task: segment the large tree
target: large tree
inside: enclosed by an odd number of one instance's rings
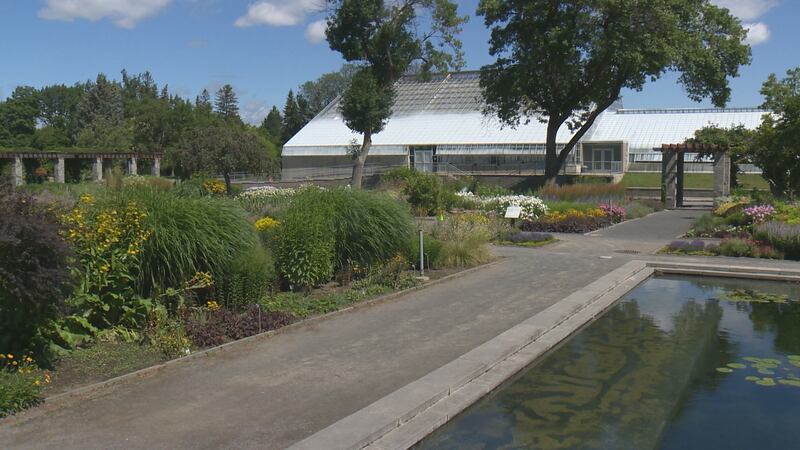
[[[345,64],[337,71],[323,74],[317,80],[304,82],[299,88],[298,95],[303,97],[307,103],[307,112],[312,118],[340,96],[343,94],[359,67],[353,64]]]
[[[257,174],[264,173],[270,170],[274,158],[269,152],[268,143],[257,134],[235,126],[218,126],[194,129],[184,145],[180,146],[173,151],[171,159],[177,163],[180,167],[190,172],[205,172],[222,174],[226,184],[227,194],[232,195],[231,173],[238,171],[246,171]]]
[[[619,99],[623,88],[641,90],[648,80],[656,80],[667,72],[677,72],[689,98],[696,101],[708,98],[717,106],[724,106],[730,98],[729,78],[737,76],[739,67],[750,62],[750,48],[744,42],[747,33],[739,21],[726,9],[715,6],[708,0],[481,0],[478,12],[491,30],[490,53],[497,60],[481,69],[481,82],[487,113],[497,115],[502,122],[511,126],[532,120],[547,122],[545,172],[547,182],[552,183],[573,149],[601,113]],[[557,148],[557,132],[565,123],[574,133],[562,148]]]
[[[354,151],[352,186],[357,189],[361,187],[364,166],[372,143],[372,135],[381,131],[390,117],[394,98],[394,85],[413,64],[419,63],[420,73],[425,78],[433,70],[444,72],[464,66],[460,40],[456,38],[467,18],[458,15],[456,3],[446,0],[405,0],[395,1],[373,0],[328,0],[331,13],[327,20],[326,36],[331,49],[340,52],[346,61],[357,64],[360,69],[345,93],[342,105],[342,113],[346,124],[354,131],[363,135],[362,145]]]
[[[762,106],[772,112],[765,114],[761,125],[756,132],[754,140],[748,151],[748,157],[756,165],[762,169],[764,178],[768,181],[773,195],[778,196],[796,197],[800,193],[800,67],[787,71],[787,77],[779,80],[775,74],[771,74],[762,87],[761,92],[765,99]]]
[[[274,143],[280,143],[281,139],[282,115],[275,105],[272,108],[263,121],[260,127],[260,131],[270,140]]]

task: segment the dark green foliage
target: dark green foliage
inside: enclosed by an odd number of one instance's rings
[[[725,239],[716,248],[717,253],[724,256],[737,257],[753,257],[753,248],[747,241],[739,239]]]
[[[287,96],[283,111],[282,125],[281,130],[281,144],[285,144],[289,140],[305,125],[305,120],[301,112],[293,91],[291,89]]]
[[[229,83],[220,88],[216,94],[215,101],[215,110],[222,118],[231,123],[240,123],[238,100],[233,88]]]
[[[217,279],[215,287],[218,300],[227,308],[236,311],[242,310],[248,305],[256,302],[269,292],[276,279],[275,272],[275,262],[268,250],[260,243],[247,249],[235,257],[228,271]]]
[[[276,255],[279,272],[290,285],[298,289],[307,289],[330,280],[333,275],[335,237],[332,229],[333,215],[333,206],[329,203],[328,198],[321,190],[314,188],[307,188],[296,194],[290,206],[282,217],[282,222],[277,234]]]
[[[762,123],[755,133],[755,137],[746,155],[750,161],[763,170],[763,176],[770,185],[770,189],[775,197],[792,197],[800,193],[800,149],[800,140],[800,67],[787,71],[786,78],[779,80],[773,73],[763,85],[761,92],[765,99],[763,106],[773,112],[764,116]]]
[[[750,63],[750,49],[744,42],[746,32],[737,18],[708,1],[682,0],[625,0],[617,1],[595,0],[481,0],[478,12],[491,30],[490,53],[497,60],[481,69],[481,87],[490,112],[497,114],[503,122],[514,125],[535,116],[544,116],[548,121],[545,174],[548,181],[554,181],[570,153],[601,113],[619,99],[623,88],[640,90],[648,80],[657,79],[669,71],[677,71],[689,97],[697,101],[709,97],[714,105],[723,106],[730,98],[729,78],[737,76],[739,66]],[[561,150],[556,145],[557,131],[564,123],[576,132]]]
[[[225,126],[194,129],[187,143],[176,149],[170,154],[171,160],[190,173],[201,172],[222,174],[225,180],[228,194],[232,196],[233,192],[230,176],[233,171],[245,171],[256,174],[266,173],[272,170],[277,164],[277,155],[269,153],[269,149],[274,147],[264,138],[255,133],[237,127]]]
[[[153,230],[153,235],[147,240],[144,248],[138,284],[140,293],[147,296],[155,289],[163,290],[169,287],[179,287],[199,271],[210,271],[217,277],[228,272],[236,256],[259,244],[259,239],[254,228],[248,221],[245,213],[234,201],[223,198],[202,198],[180,197],[168,191],[146,186],[142,187],[129,187],[102,198],[98,201],[106,204],[125,205],[132,200],[146,211],[145,226]]]
[[[46,351],[47,343],[41,332],[48,322],[56,317],[70,290],[67,262],[71,253],[69,248],[59,237],[59,227],[54,217],[27,195],[13,192],[9,186],[0,180],[0,351],[18,354],[29,352],[39,355]]]
[[[523,231],[546,232],[551,233],[586,233],[610,226],[611,224],[611,216],[605,215],[600,217],[588,215],[570,215],[566,218],[555,222],[542,220],[524,221],[521,227]]]

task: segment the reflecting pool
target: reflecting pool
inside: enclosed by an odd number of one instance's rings
[[[800,449],[800,285],[789,283],[716,278],[660,277],[650,279],[627,294],[613,308],[550,353],[442,427],[416,446],[421,449],[772,449]]]

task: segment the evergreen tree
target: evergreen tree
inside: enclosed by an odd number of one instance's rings
[[[294,92],[290,90],[287,97],[283,112],[283,117],[281,133],[281,145],[285,144],[290,139],[304,126],[305,122],[295,97]]]
[[[273,142],[280,142],[281,140],[282,117],[280,111],[274,105],[260,126],[260,131]]]
[[[215,102],[216,112],[227,120],[236,120],[240,121],[239,113],[238,100],[233,88],[229,83],[220,88],[216,95]]]
[[[92,124],[95,121],[101,119],[104,121],[104,126],[117,126],[122,124],[124,117],[124,111],[122,94],[120,85],[113,81],[109,81],[104,74],[99,74],[94,82],[87,82],[83,96],[77,107],[76,116],[78,132]]]

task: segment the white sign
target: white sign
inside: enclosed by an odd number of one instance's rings
[[[519,206],[512,205],[507,207],[507,209],[505,213],[505,218],[516,219],[517,219],[521,216],[522,208]]]

